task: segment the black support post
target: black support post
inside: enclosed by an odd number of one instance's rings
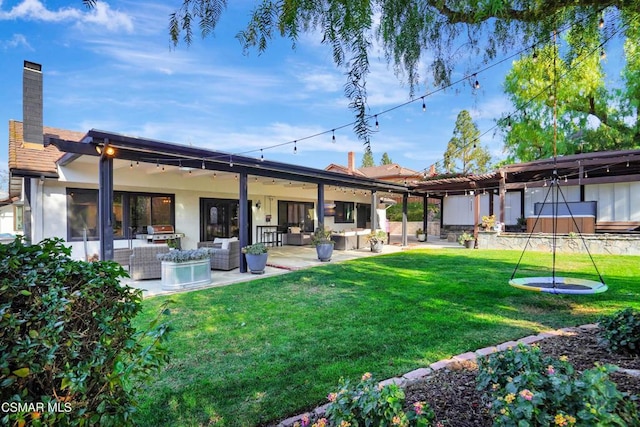
[[[114,239],[112,218],[113,204],[113,158],[110,157],[103,153],[99,160],[99,227],[100,249],[100,260],[113,260],[114,252]]]
[[[248,176],[246,172],[241,172],[239,176],[239,237],[240,247],[243,248],[249,244],[248,240],[249,232],[248,228],[249,224],[248,217],[249,219],[248,204]],[[247,273],[247,267],[245,258],[240,251],[240,273]]]

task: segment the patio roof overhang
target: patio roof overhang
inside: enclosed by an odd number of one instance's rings
[[[180,163],[182,167],[195,170],[204,169],[214,171],[237,173],[317,184],[321,184],[365,190],[405,194],[410,191],[406,185],[350,175],[286,163],[259,159],[242,155],[217,151],[113,133],[97,130],[90,130],[82,142],[51,138],[46,143],[56,146],[59,150],[66,153],[57,163],[62,166],[70,163],[82,156],[101,156],[101,152],[108,147],[113,148],[112,158],[135,162],[155,163],[161,165],[176,166]]]

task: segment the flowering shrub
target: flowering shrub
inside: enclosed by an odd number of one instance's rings
[[[640,354],[640,312],[636,311],[629,307],[619,311],[609,316],[604,316],[599,319],[599,336],[604,341],[611,351],[621,353]]]
[[[166,253],[158,254],[157,257],[160,261],[176,262],[177,263],[206,259],[209,255],[209,252],[207,248],[201,248],[203,249],[187,250],[173,250]]]
[[[406,413],[403,409],[405,395],[401,388],[393,384],[382,387],[376,382],[370,373],[365,373],[359,383],[353,385],[347,380],[341,380],[339,391],[329,394],[328,398],[330,402],[326,412],[327,418],[324,424],[319,424],[322,420],[313,425],[338,426],[342,427],[355,426],[427,426],[434,417],[433,413],[426,403],[416,402]]]
[[[634,402],[626,394],[618,391],[615,384],[609,380],[608,374],[616,370],[614,366],[600,366],[587,370],[581,375],[577,374],[565,355],[558,360],[548,357],[544,357],[537,346],[527,347],[519,343],[517,348],[494,354],[487,358],[479,359],[478,390],[484,390],[489,401],[494,424],[498,426],[544,426],[553,425],[557,426],[634,425],[632,421],[638,419],[638,413]]]

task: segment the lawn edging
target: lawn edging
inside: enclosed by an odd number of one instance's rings
[[[597,324],[586,324],[575,327],[570,327],[542,332],[536,335],[530,335],[514,341],[509,341],[493,346],[487,347],[471,352],[466,352],[453,357],[435,362],[424,368],[418,368],[405,374],[400,377],[394,377],[381,381],[379,384],[383,386],[395,384],[402,388],[429,377],[433,372],[467,362],[473,362],[479,357],[483,357],[495,353],[507,350],[520,344],[530,345],[548,338],[559,336],[570,336],[574,335],[582,330],[590,330],[599,328]],[[293,427],[296,422],[300,423],[304,416],[319,418],[323,417],[329,404],[328,403],[318,407],[311,411],[288,418],[277,424],[277,427]]]

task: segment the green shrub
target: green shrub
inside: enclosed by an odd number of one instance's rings
[[[621,353],[640,354],[640,312],[635,311],[631,308],[626,308],[615,313],[609,316],[602,316],[599,320],[599,335],[611,351]]]
[[[156,318],[147,331],[136,331],[131,321],[141,310],[142,292],[120,284],[118,280],[128,274],[115,262],[87,262],[70,259],[70,251],[60,239],[49,239],[35,245],[25,245],[19,237],[12,244],[0,245],[0,400],[4,406],[0,418],[2,424],[65,425],[130,425],[135,407],[134,393],[168,360],[163,344],[168,328]]]
[[[637,425],[638,413],[634,402],[635,397],[629,399],[626,393],[618,392],[615,385],[607,376],[618,368],[611,366],[599,366],[585,371],[582,375],[578,375],[566,357],[562,357],[558,360],[543,356],[538,346],[528,347],[520,344],[517,348],[494,354],[487,358],[479,358],[478,389],[485,391],[496,426],[546,426],[550,425],[569,426],[614,426]]]
[[[355,426],[387,426],[391,425],[414,426],[428,426],[435,416],[426,403],[415,403],[410,411],[404,412],[403,407],[405,396],[401,388],[394,384],[380,387],[370,374],[366,372],[358,384],[352,386],[348,380],[341,380],[339,392],[329,394],[328,398],[330,402],[326,411],[330,426],[350,425]]]

